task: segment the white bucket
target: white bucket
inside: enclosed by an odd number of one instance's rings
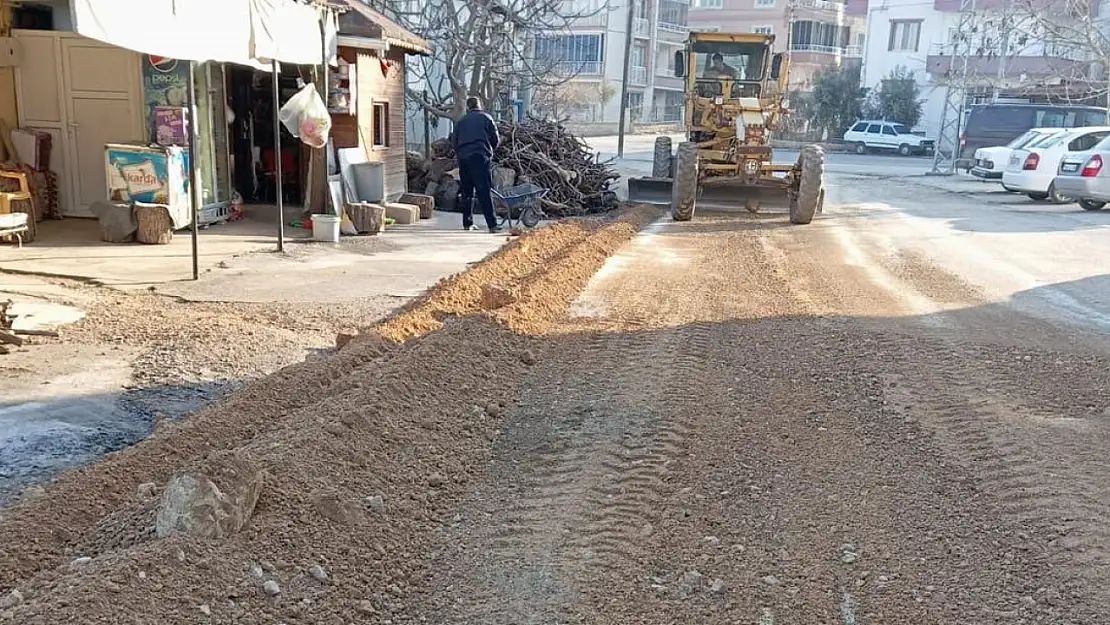
[[[313,214],[311,217],[313,236],[314,241],[339,243],[340,235],[341,218],[333,215],[317,214]]]

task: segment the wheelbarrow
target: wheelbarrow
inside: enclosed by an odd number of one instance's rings
[[[496,213],[500,214],[503,210],[504,216],[499,220],[500,225],[512,226],[514,213],[518,215],[519,223],[528,228],[534,227],[546,216],[538,202],[547,194],[548,190],[535,184],[529,183],[492,191]]]

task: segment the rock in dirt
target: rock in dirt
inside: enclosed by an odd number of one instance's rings
[[[263,585],[263,589],[266,594],[272,597],[281,594],[281,589],[277,581],[271,580],[267,580]]]
[[[366,505],[370,510],[376,514],[384,514],[386,510],[384,499],[382,495],[374,495],[366,498]]]
[[[778,584],[779,580],[773,575],[768,575],[762,578],[763,583],[769,586],[773,586]]]
[[[534,354],[529,350],[525,350],[520,356],[521,362],[527,366],[531,366],[536,364],[536,358]]]
[[[480,305],[485,310],[496,310],[515,303],[517,298],[509,289],[496,285],[487,284],[482,286],[481,300]]]
[[[328,580],[328,575],[326,571],[320,564],[315,564],[310,567],[309,571],[311,576],[317,581],[321,583],[326,583]]]
[[[446,476],[439,473],[435,473],[428,477],[428,483],[430,487],[437,488],[441,487],[446,484],[447,480]]]
[[[335,340],[335,348],[340,351],[360,334],[356,331],[342,331],[337,334]]]
[[[157,484],[151,482],[140,484],[137,488],[137,493],[140,498],[145,499],[153,499],[157,494]]]
[[[239,531],[248,521],[258,500],[263,483],[263,472],[246,459],[233,453],[219,455],[208,462],[205,467],[175,475],[165,486],[156,514],[154,531],[159,538],[181,533],[207,538],[222,538]]]
[[[14,589],[0,601],[0,609],[6,609],[14,607],[22,603],[25,600],[22,594],[18,589]]]
[[[692,570],[685,573],[681,576],[678,582],[678,586],[679,592],[683,595],[688,595],[699,589],[702,583],[704,576],[697,571]]]
[[[332,491],[316,491],[311,496],[314,507],[321,516],[335,522],[352,525],[360,523],[365,517],[361,507],[356,501],[345,498],[340,493]]]

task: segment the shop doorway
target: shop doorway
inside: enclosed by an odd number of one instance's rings
[[[50,167],[58,176],[59,209],[64,216],[90,217],[89,204],[104,199],[107,186],[104,162],[105,143],[140,140],[143,136],[143,114],[139,81],[140,59],[138,54],[66,32],[50,31],[14,31],[22,51],[20,64],[16,69],[19,126],[49,132],[52,138]]]
[[[283,179],[281,192],[286,205],[303,205],[307,163],[300,141],[283,128],[274,128],[274,106],[271,74],[247,68],[227,65],[229,105],[234,117],[230,127],[230,145],[233,163],[235,188],[246,203],[274,204],[277,200],[276,167],[278,151],[275,144],[275,134],[279,137]],[[303,85],[297,66],[282,65],[279,81],[280,102],[286,102]]]

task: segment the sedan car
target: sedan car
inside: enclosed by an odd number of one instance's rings
[[[843,137],[844,142],[853,146],[857,154],[864,154],[872,150],[894,151],[903,156],[926,154],[931,154],[936,146],[934,141],[913,133],[911,129],[903,124],[894,122],[877,120],[862,120],[855,123]]]
[[[1054,185],[1063,155],[1072,152],[1081,152],[1089,150],[1110,135],[1110,126],[1071,129],[1043,137],[1020,149],[1013,149],[1003,175],[1003,185],[1010,189],[1026,194],[1035,201],[1050,200],[1057,204],[1075,200],[1064,194]]]
[[[975,151],[970,172],[973,176],[988,180],[1001,180],[1013,150],[1022,148],[1049,135],[1064,132],[1064,128],[1035,128],[1027,131],[1006,145],[1001,146],[981,148]]]
[[[1055,189],[1060,193],[1069,197],[1076,198],[1079,204],[1084,210],[1093,211],[1101,210],[1110,200],[1110,138],[1107,138],[1090,150],[1082,152],[1073,152],[1065,154],[1061,160],[1059,170],[1054,181]]]

